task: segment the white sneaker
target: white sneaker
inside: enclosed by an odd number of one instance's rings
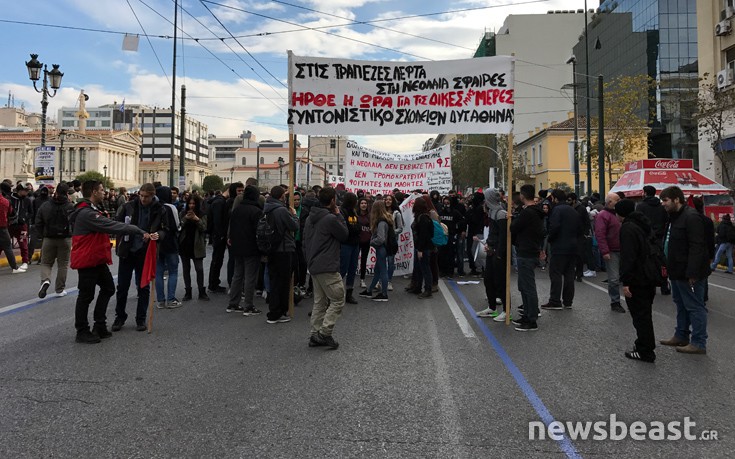
[[[597,277],[597,273],[596,271],[588,270],[583,272],[583,276],[586,277],[590,278],[591,277]]]
[[[495,311],[492,309],[489,308],[489,307],[485,309],[480,311],[479,311],[476,313],[477,317],[492,317],[492,315]]]
[[[391,282],[388,282],[388,285],[387,290],[389,291],[393,291],[393,287]]]
[[[503,304],[501,299],[500,298],[496,298],[496,305],[500,306],[501,305]]]
[[[498,322],[504,322],[506,318],[506,314],[505,311],[503,311],[495,317],[494,316],[493,321]]]
[[[26,271],[27,270],[23,270],[19,268],[18,269],[14,269],[12,270],[12,274],[16,274],[25,273]]]
[[[159,309],[165,309],[166,307],[166,302],[164,301],[160,301],[156,302],[156,307]]]
[[[61,292],[56,293],[57,297],[62,297],[67,296],[68,292],[66,290],[62,290]]]
[[[173,309],[178,308],[182,306],[182,303],[177,299],[175,298],[169,302],[168,303],[168,307],[169,309]]]
[[[365,288],[367,287],[365,282],[364,279],[361,279],[360,282],[360,286],[361,288]]]
[[[28,268],[28,264],[26,263],[22,263],[19,268],[20,269],[24,271],[26,271]]]

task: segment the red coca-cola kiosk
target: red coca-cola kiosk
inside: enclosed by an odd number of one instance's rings
[[[664,188],[674,185],[679,186],[687,197],[701,196],[705,203],[705,213],[717,222],[723,214],[733,214],[733,198],[731,194],[731,190],[696,171],[693,167],[693,160],[687,159],[645,159],[628,163],[625,168],[625,172],[610,191],[614,192],[623,191],[628,198],[643,198],[643,187],[647,185],[654,186],[658,195]]]

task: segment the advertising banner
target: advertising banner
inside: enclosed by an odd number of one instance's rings
[[[35,176],[35,180],[37,184],[50,185],[54,185],[55,181],[55,146],[46,146],[44,147],[35,147],[35,154],[34,166]]]

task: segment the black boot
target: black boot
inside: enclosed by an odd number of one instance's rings
[[[108,338],[112,336],[112,334],[107,328],[105,325],[94,325],[92,331],[92,333],[96,335],[100,338],[103,339]]]
[[[351,304],[358,304],[358,302],[353,296],[353,289],[347,289],[346,292],[346,297],[345,299],[346,303]]]
[[[210,300],[206,292],[206,288],[199,288],[199,294],[198,298],[199,300],[208,301]]]
[[[185,294],[183,298],[183,302],[184,301],[192,300],[192,288],[190,287],[186,288],[185,289]]]

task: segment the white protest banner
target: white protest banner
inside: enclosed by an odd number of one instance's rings
[[[402,154],[380,152],[363,147],[348,139],[345,155],[345,187],[349,191],[363,190],[373,195],[391,193],[397,188],[405,194],[417,189],[429,191],[435,189],[443,195],[448,193],[452,186],[451,153],[449,145],[444,145],[436,149],[418,153]]]
[[[295,134],[327,135],[402,134],[449,132],[456,134],[506,134],[511,132],[514,118],[514,74],[513,57],[499,56],[446,61],[395,62],[389,61],[366,61],[296,56],[289,51],[288,62],[289,107],[288,124],[291,132]]]
[[[398,238],[398,251],[395,256],[395,267],[394,276],[401,275],[411,275],[413,272],[414,258],[414,249],[411,225],[413,222],[413,214],[412,210],[415,199],[421,195],[415,194],[411,194],[401,203],[400,208],[404,223],[404,227],[403,231]],[[371,247],[368,256],[366,263],[366,272],[372,275],[374,272],[374,267],[376,259],[375,253],[375,249]],[[355,278],[359,278],[359,270],[360,262],[358,262],[358,271]]]
[[[344,176],[330,175],[327,176],[327,180],[328,186],[335,188],[338,184],[344,184],[345,182]]]
[[[47,146],[43,147],[35,147],[34,169],[35,173],[35,180],[38,184],[49,185],[54,185],[55,167],[55,146]]]

